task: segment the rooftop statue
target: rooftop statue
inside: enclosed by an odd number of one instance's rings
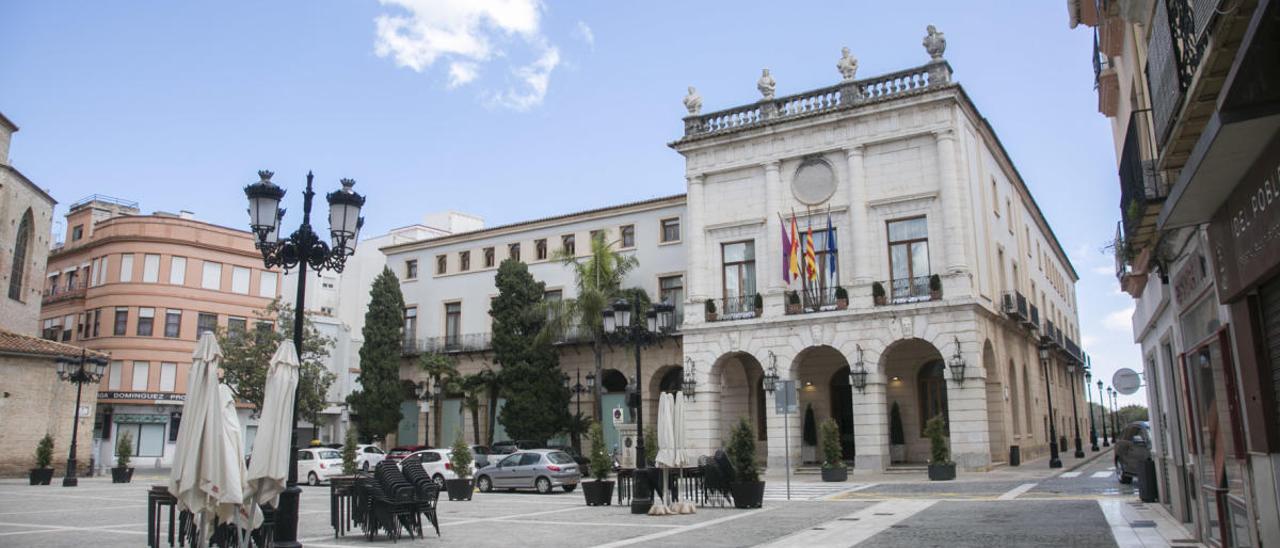
[[[775,95],[776,82],[770,74],[769,68],[762,69],[762,75],[757,83],[757,87],[762,95],[764,100],[773,100]]]
[[[842,48],[842,55],[836,65],[842,76],[842,81],[851,81],[855,79],[856,74],[858,67],[858,61],[856,57],[852,56],[848,47]]]
[[[688,86],[688,95],[683,100],[684,105],[688,111],[689,115],[699,115],[702,105],[702,98],[693,86]]]
[[[938,31],[934,25],[927,25],[927,34],[922,43],[926,50],[933,60],[941,60],[946,48],[946,39],[944,33]]]

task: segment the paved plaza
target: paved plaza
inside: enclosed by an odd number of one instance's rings
[[[956,482],[930,482],[910,473],[852,477],[846,483],[822,483],[803,477],[793,480],[789,502],[784,480],[770,476],[763,509],[699,508],[698,514],[660,517],[630,514],[627,507],[586,507],[580,492],[545,495],[530,493],[478,493],[471,502],[440,501],[441,536],[410,540],[402,537],[396,545],[611,547],[626,546],[877,546],[1065,546],[1112,547],[1195,546],[1180,541],[1188,535],[1153,505],[1139,503],[1133,487],[1116,483],[1108,452],[1091,459],[1066,459],[1066,469],[1049,471],[1041,458],[1017,468],[1001,468],[985,474],[961,474]],[[17,480],[0,480],[0,546],[133,547],[145,545],[147,487],[163,481],[162,475],[140,473],[133,484],[112,485],[106,477],[84,479],[75,490],[54,486],[31,487]],[[393,542],[380,536],[369,542],[358,530],[336,538],[329,523],[328,487],[304,487],[300,531],[305,547],[388,545]]]

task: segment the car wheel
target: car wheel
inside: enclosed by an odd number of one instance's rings
[[[551,483],[549,479],[545,477],[539,477],[535,483],[535,487],[537,491],[542,494],[548,494],[552,491],[552,487]]]
[[[1124,484],[1131,484],[1133,480],[1132,476],[1128,475],[1124,468],[1123,463],[1117,459],[1115,462],[1116,468],[1116,472],[1119,483]]]
[[[432,479],[439,487],[443,488],[445,485],[445,478],[440,474],[435,474]]]
[[[318,476],[315,472],[311,472],[308,476],[308,484],[311,486],[320,486],[320,481]]]
[[[563,492],[569,493],[574,491],[576,487],[576,485],[565,485],[561,488],[565,491]]]
[[[366,461],[362,463],[361,467],[363,472],[368,472],[370,468],[369,462],[367,461]]]
[[[477,478],[476,483],[478,489],[482,492],[487,493],[492,491],[492,484],[490,478],[482,475]]]

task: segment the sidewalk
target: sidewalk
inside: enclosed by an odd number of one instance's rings
[[[1110,526],[1114,537],[1119,548],[1144,548],[1176,546],[1181,547],[1201,547],[1205,545],[1194,541],[1194,535],[1189,532],[1158,503],[1148,504],[1136,501],[1110,500],[1099,500],[1099,505]]]
[[[996,481],[1005,480],[1036,481],[1081,468],[1101,458],[1110,459],[1112,448],[1106,447],[1096,453],[1086,450],[1085,458],[1077,459],[1069,452],[1059,455],[1064,467],[1056,469],[1049,468],[1047,455],[1023,462],[1017,467],[999,465],[986,472],[969,472],[957,470],[955,482],[976,481]],[[876,471],[861,471],[855,468],[849,468],[847,483],[856,484],[912,483],[929,481],[926,470]],[[819,475],[799,475],[792,473],[791,483],[818,483],[822,481]],[[776,482],[785,481],[785,474],[782,469],[764,471],[763,480]]]

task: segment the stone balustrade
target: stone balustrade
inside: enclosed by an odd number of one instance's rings
[[[787,96],[775,98],[704,114],[696,114],[685,117],[685,138],[744,129],[770,122],[827,112],[909,95],[950,83],[951,69],[945,61],[935,61],[922,66],[864,79],[851,81]]]

